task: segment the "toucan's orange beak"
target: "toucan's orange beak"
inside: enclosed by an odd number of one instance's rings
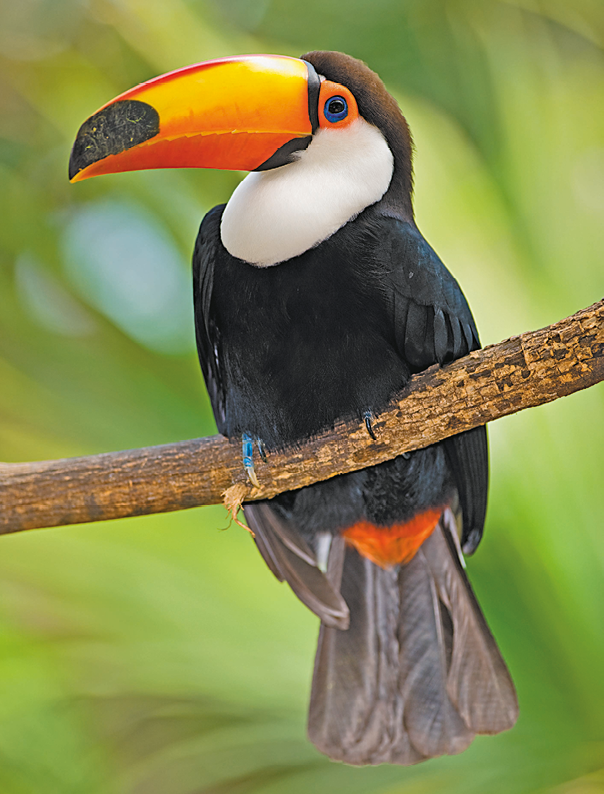
[[[70,181],[77,181],[96,175],[153,168],[198,167],[237,170],[261,170],[282,165],[290,161],[294,151],[306,148],[318,124],[317,111],[319,80],[311,65],[299,59],[270,55],[250,55],[217,60],[194,65],[156,78],[127,91],[103,107],[83,124],[74,143],[69,166]]]

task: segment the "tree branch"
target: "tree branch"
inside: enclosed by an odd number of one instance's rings
[[[546,403],[604,380],[604,300],[549,327],[515,337],[473,353],[443,368],[435,366],[413,378],[397,400],[373,423],[377,441],[371,440],[364,426],[356,421],[346,422],[295,449],[270,454],[266,462],[254,461],[261,489],[248,488],[246,499],[262,499],[333,476],[373,465],[523,409]],[[226,490],[237,483],[247,483],[241,456],[241,444],[216,436],[154,447],[76,458],[30,463],[0,464],[0,534],[30,529],[171,511],[222,502]]]

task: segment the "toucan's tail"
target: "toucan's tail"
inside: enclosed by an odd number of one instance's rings
[[[452,534],[453,516],[446,509],[438,525],[410,562],[384,570],[360,555],[354,548],[346,547],[340,539],[332,545],[327,576],[350,608],[350,626],[344,631],[322,624],[316,658],[309,717],[309,737],[318,748],[332,758],[356,765],[387,763],[409,765],[438,755],[461,753],[477,734],[493,734],[513,727],[519,710],[513,682],[464,573]]]

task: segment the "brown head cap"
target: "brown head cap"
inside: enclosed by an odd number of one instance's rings
[[[315,51],[301,55],[302,59],[311,63],[319,75],[345,86],[351,91],[357,102],[360,115],[368,122],[377,127],[383,134],[393,154],[394,160],[394,173],[389,189],[381,201],[387,211],[412,219],[413,215],[411,195],[413,187],[412,164],[412,141],[408,125],[395,100],[388,92],[379,76],[368,67],[364,62],[340,52],[326,51]]]

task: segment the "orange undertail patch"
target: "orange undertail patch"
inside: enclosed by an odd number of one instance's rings
[[[377,526],[366,521],[358,522],[341,533],[348,544],[356,548],[361,555],[383,568],[387,568],[397,564],[410,562],[422,544],[434,530],[444,509],[440,506],[416,515],[408,522],[387,527]]]

